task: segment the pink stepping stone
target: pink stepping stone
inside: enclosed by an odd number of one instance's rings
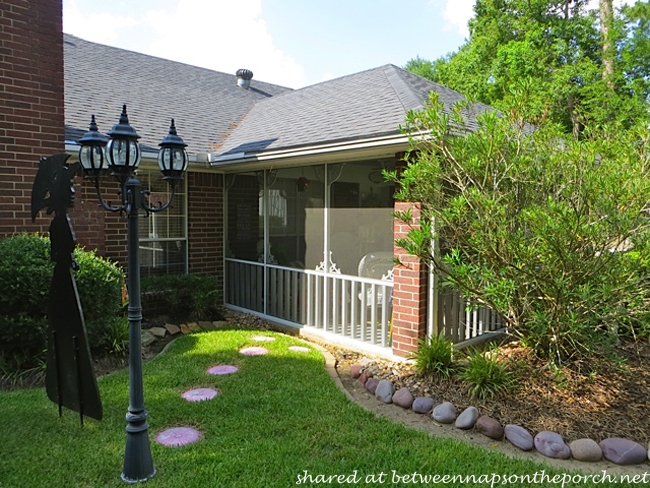
[[[217,366],[210,367],[207,371],[208,374],[215,375],[223,375],[230,374],[238,372],[238,367],[231,365],[215,365]]]
[[[165,446],[176,447],[195,442],[201,438],[201,433],[195,429],[188,427],[175,427],[161,432],[156,438],[156,442]]]
[[[195,402],[209,400],[215,397],[219,393],[215,390],[210,388],[199,388],[186,391],[180,395],[186,400],[191,402]]]
[[[271,342],[276,340],[276,338],[267,336],[256,336],[252,337],[252,340],[259,342]]]
[[[308,348],[300,346],[290,346],[288,349],[295,352],[309,352],[312,350]]]
[[[264,355],[268,353],[268,350],[262,347],[248,347],[240,350],[239,352],[242,354],[250,356],[255,356]]]

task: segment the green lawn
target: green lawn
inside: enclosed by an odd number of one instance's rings
[[[146,487],[293,487],[306,472],[312,477],[300,486],[433,486],[416,477],[393,483],[394,475],[493,475],[534,475],[544,469],[547,476],[566,474],[538,464],[511,459],[501,454],[447,439],[435,438],[375,416],[349,401],[326,374],[323,356],[316,350],[306,353],[288,351],[288,345],[306,345],[293,337],[269,332],[277,341],[257,344],[250,338],[261,333],[252,331],[217,331],[181,337],[164,354],[145,364],[145,401],[149,411],[150,435],[156,474]],[[128,402],[127,371],[98,379],[104,406],[104,421],[98,422],[88,418],[82,429],[77,413],[67,411],[59,419],[56,405],[49,401],[42,389],[0,392],[0,487],[98,487],[125,486],[120,478],[125,441],[125,415]],[[177,426],[192,426],[204,432],[199,443],[173,448],[160,445],[153,440],[161,430]],[[183,391],[196,387],[215,387],[221,392],[214,400],[189,403],[180,396]],[[216,364],[232,364],[241,367],[237,374],[221,376],[206,375],[206,369]],[[241,355],[238,349],[252,344],[270,349],[269,355],[252,357]],[[508,486],[562,486],[549,483],[519,482]],[[491,486],[486,483],[445,483],[438,486]],[[590,486],[590,483],[567,483],[563,486]],[[330,481],[319,476],[346,475]],[[494,486],[505,486],[493,478]]]

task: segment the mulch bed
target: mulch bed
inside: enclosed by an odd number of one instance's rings
[[[502,424],[519,424],[534,434],[543,430],[550,430],[561,434],[567,442],[581,438],[590,438],[598,442],[607,437],[621,437],[628,438],[647,446],[650,439],[650,416],[647,411],[650,398],[650,345],[643,343],[621,345],[611,352],[611,358],[598,357],[555,368],[536,358],[530,351],[516,344],[503,346],[500,356],[517,378],[517,387],[502,397],[483,400],[471,399],[467,393],[468,387],[458,378],[443,380],[423,376],[416,373],[411,365],[376,360],[381,368],[371,367],[377,377],[390,379],[397,387],[407,386],[415,396],[432,395],[438,402],[451,401],[459,412],[472,404],[482,413],[498,419]],[[333,348],[331,350],[340,366],[356,363],[362,356]]]

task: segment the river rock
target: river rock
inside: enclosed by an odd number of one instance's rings
[[[365,383],[364,386],[371,394],[375,394],[375,392],[378,386],[379,382],[379,380],[373,377],[369,377]]]
[[[586,438],[575,440],[568,444],[573,458],[579,461],[590,462],[595,462],[601,460],[602,456],[602,451],[599,445],[594,440]]]
[[[534,437],[534,445],[538,452],[547,457],[562,459],[568,459],[572,453],[569,448],[565,443],[561,435],[554,432],[546,431],[541,431]]]
[[[167,323],[164,327],[170,335],[175,335],[180,333],[181,331],[180,327],[176,325],[171,323]]]
[[[424,414],[428,414],[433,408],[434,403],[434,399],[430,397],[416,397],[413,401],[412,410],[417,413]]]
[[[152,334],[157,338],[164,338],[167,333],[167,330],[163,327],[150,327],[152,328],[148,329],[151,334]]]
[[[365,382],[366,384],[368,378],[368,374],[366,372],[362,372],[364,373],[361,373],[358,379],[358,381],[365,385]]]
[[[534,446],[533,436],[524,428],[520,426],[512,424],[509,424],[504,427],[504,431],[506,439],[519,449],[526,451],[532,450]]]
[[[504,434],[504,429],[500,422],[495,419],[490,417],[486,415],[483,415],[477,419],[475,426],[476,430],[486,436],[496,440],[500,440]]]
[[[614,437],[605,439],[598,444],[602,450],[604,458],[619,465],[627,465],[640,464],[645,462],[648,454],[644,447],[637,443],[631,440],[623,438]]]
[[[382,402],[387,404],[392,402],[392,397],[395,390],[392,382],[386,379],[381,379],[378,384],[375,391],[375,397]]]
[[[353,379],[358,379],[362,372],[362,365],[358,364],[353,364],[350,369],[350,374]]]
[[[447,424],[453,423],[456,418],[457,414],[455,406],[450,402],[445,402],[436,406],[433,410],[432,416],[434,420],[440,423]]]
[[[400,388],[393,394],[392,401],[395,404],[401,407],[406,409],[411,408],[412,404],[413,404],[414,398],[410,391],[406,388]]]
[[[460,429],[467,430],[473,428],[479,416],[479,413],[477,408],[473,406],[469,406],[459,415],[455,422],[455,427]]]
[[[142,346],[148,346],[155,342],[156,338],[152,333],[147,330],[143,331],[141,331],[141,342]]]
[[[363,370],[363,366],[359,364],[353,364],[350,368],[350,375],[352,378],[356,380],[361,374]]]

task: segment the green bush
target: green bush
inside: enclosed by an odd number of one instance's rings
[[[12,351],[18,354],[33,354],[35,362],[43,359],[47,344],[47,314],[49,294],[54,267],[50,257],[50,238],[34,234],[19,234],[0,241],[0,288],[3,292],[0,296],[0,342],[5,353]],[[77,248],[74,253],[80,269],[74,274],[84,315],[90,348],[95,351],[106,346],[104,331],[121,311],[121,291],[123,280],[123,273],[116,265],[98,256],[94,252]]]
[[[419,340],[418,350],[410,356],[415,362],[415,368],[419,373],[438,376],[444,378],[448,378],[451,374],[453,370],[453,356],[454,350],[452,342],[444,337],[444,333]]]
[[[408,114],[407,130],[412,136],[411,162],[396,180],[400,183],[399,200],[421,202],[421,227],[415,227],[396,244],[435,267],[442,274],[441,281],[494,309],[507,323],[508,331],[534,349],[537,355],[555,363],[601,354],[623,334],[646,335],[650,306],[650,276],[648,272],[648,243],[650,239],[647,206],[650,189],[650,140],[645,122],[624,133],[598,134],[585,131],[583,138],[575,139],[549,124],[532,127],[522,123],[517,109],[505,114],[486,112],[477,116],[477,127],[468,127],[466,115],[473,109],[458,104],[449,114],[434,98],[425,110]],[[404,211],[396,215],[408,223],[412,218]],[[432,254],[432,236],[437,240],[436,253]]]
[[[502,395],[514,387],[514,381],[511,374],[503,363],[498,362],[498,348],[492,346],[489,350],[485,352],[478,350],[473,351],[469,356],[467,363],[461,371],[460,376],[468,385],[470,397],[483,399]]]
[[[146,295],[152,295],[156,297],[156,301],[162,301],[162,305],[166,314],[175,318],[190,318],[196,320],[207,320],[219,318],[219,313],[218,309],[221,304],[221,300],[219,292],[219,282],[216,277],[207,275],[178,274],[147,277],[142,279],[141,286],[142,292]]]

